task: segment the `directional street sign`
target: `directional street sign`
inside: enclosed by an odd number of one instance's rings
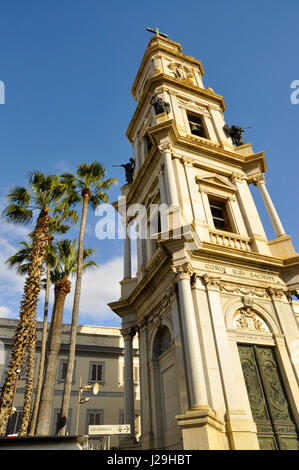
[[[118,435],[125,434],[130,434],[130,426],[129,424],[126,424],[122,425],[89,425],[88,430],[88,434],[91,435],[111,435],[120,434]]]

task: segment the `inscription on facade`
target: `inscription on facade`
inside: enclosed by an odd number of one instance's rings
[[[226,271],[225,267],[212,264],[206,264],[206,268],[210,271],[215,271],[213,272],[217,271],[215,272],[225,273]]]
[[[261,281],[272,282],[276,282],[279,280],[276,278],[271,274],[266,274],[243,270],[237,268],[233,268],[216,264],[209,263],[205,263],[205,268],[209,271],[225,274],[229,274],[235,276],[254,279]]]

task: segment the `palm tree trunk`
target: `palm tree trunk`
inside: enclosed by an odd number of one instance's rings
[[[34,322],[32,325],[32,337],[29,345],[27,349],[27,356],[26,379],[26,384],[25,391],[23,408],[22,413],[22,419],[20,428],[19,433],[20,436],[26,436],[29,424],[30,418],[33,399],[34,380],[35,370],[36,348],[36,326]]]
[[[38,380],[35,398],[35,402],[32,416],[30,430],[29,434],[34,435],[39,406],[43,379],[44,375],[45,362],[46,348],[47,339],[48,317],[49,296],[50,288],[50,265],[48,262],[47,267],[46,286],[45,297],[44,312],[43,327],[40,362]]]
[[[43,270],[43,265],[46,252],[49,222],[50,218],[47,209],[43,209],[39,215],[34,233],[33,245],[32,250],[28,275],[25,282],[23,298],[20,308],[20,320],[14,338],[14,342],[9,365],[6,373],[6,377],[2,392],[0,406],[0,436],[4,433],[7,421],[11,412],[13,405],[14,392],[18,377],[18,369],[20,369],[27,347],[29,346],[32,335],[32,326],[36,321],[36,307],[40,290],[40,280]]]
[[[49,354],[47,360],[45,377],[41,395],[40,406],[36,430],[36,435],[49,435],[50,431],[51,419],[53,407],[54,390],[59,357],[59,353],[61,342],[63,318],[63,313],[66,296],[70,291],[70,283],[67,278],[63,278],[57,282],[55,286],[55,304],[56,306],[53,319],[53,326],[51,340],[49,348]]]
[[[82,280],[83,264],[84,242],[84,238],[89,199],[91,194],[91,193],[88,187],[87,189],[82,191],[83,204],[78,247],[77,270],[74,298],[72,317],[72,321],[70,339],[70,343],[66,376],[63,398],[60,416],[60,422],[58,431],[58,435],[65,435],[67,428],[67,421],[69,409],[71,392],[72,381],[75,357],[77,326],[79,309]]]

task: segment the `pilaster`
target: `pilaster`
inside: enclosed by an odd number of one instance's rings
[[[257,440],[255,424],[249,419],[245,411],[242,407],[233,366],[233,358],[231,351],[221,303],[219,291],[220,283],[220,278],[213,277],[205,274],[202,279],[206,289],[214,335],[214,339],[216,347],[218,359],[218,363],[221,376],[224,398],[226,407],[225,420],[225,427],[232,450],[255,449],[259,448]]]
[[[293,311],[286,297],[286,293],[280,288],[275,288],[269,287],[267,290],[268,295],[270,296],[274,311],[282,332],[284,334],[285,342],[289,357],[291,361],[293,371],[295,375],[297,383],[299,383],[299,332],[298,323],[295,316]]]
[[[139,324],[139,339],[140,351],[139,355],[140,367],[140,383],[142,384],[141,389],[141,400],[142,420],[141,418],[142,428],[141,441],[143,450],[152,449],[154,446],[154,438],[152,416],[152,397],[150,383],[150,374],[148,366],[149,362],[148,351],[149,351],[148,336],[148,327],[147,320],[143,319]]]

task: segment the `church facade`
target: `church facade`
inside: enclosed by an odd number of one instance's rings
[[[131,424],[132,439],[123,443],[128,448],[134,448],[134,395],[132,353],[132,340],[137,334],[139,341],[142,433],[140,442],[143,449],[297,449],[299,416],[298,372],[299,368],[299,336],[293,298],[299,293],[299,256],[294,250],[290,237],[286,233],[268,192],[265,180],[266,164],[264,152],[254,153],[251,144],[242,142],[243,128],[227,125],[224,119],[225,100],[210,88],[205,88],[202,79],[204,71],[200,61],[184,54],[179,44],[157,33],[149,41],[132,88],[132,93],[137,105],[126,135],[134,148],[134,180],[122,187],[122,197],[114,205],[122,217],[126,232],[124,243],[124,275],[121,281],[121,298],[108,305],[121,318],[125,359],[125,422]],[[268,240],[250,189],[254,184],[260,191],[276,235],[275,240]],[[137,274],[132,274],[131,261],[133,224],[137,234]]]

